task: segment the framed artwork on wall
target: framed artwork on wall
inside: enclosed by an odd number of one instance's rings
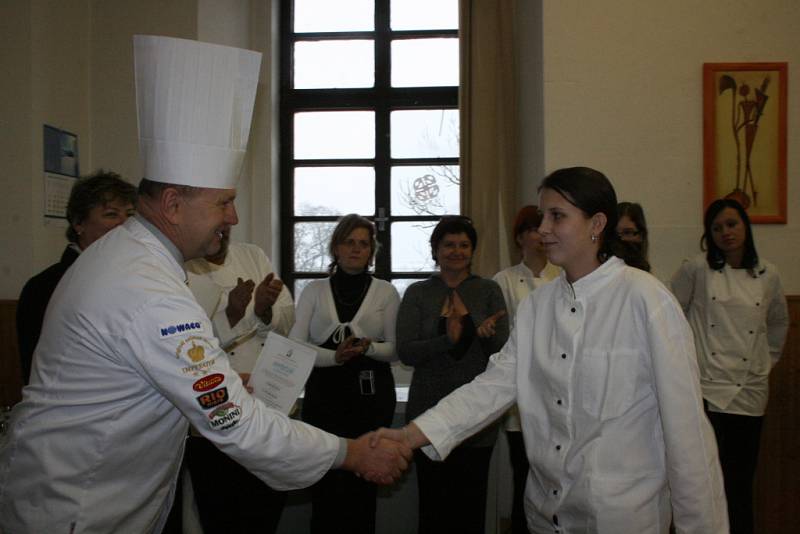
[[[704,209],[715,199],[724,197],[736,199],[745,207],[753,223],[785,224],[787,220],[787,62],[770,63],[704,63],[703,68],[704,183]]]

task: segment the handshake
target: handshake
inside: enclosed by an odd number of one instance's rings
[[[427,439],[413,422],[405,427],[398,429],[381,428],[375,431],[367,433],[354,440],[348,440],[347,456],[340,468],[351,471],[368,481],[378,484],[388,485],[396,482],[408,467],[411,460],[413,450],[429,443]]]

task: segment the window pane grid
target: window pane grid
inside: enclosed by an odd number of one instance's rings
[[[426,278],[433,268],[427,238],[441,214],[392,209],[397,169],[406,169],[405,182],[435,174],[431,169],[459,168],[458,154],[451,138],[444,153],[418,153],[413,150],[402,151],[402,157],[392,157],[391,117],[394,112],[428,110],[441,113],[449,109],[457,115],[458,89],[456,85],[423,86],[424,79],[415,79],[412,87],[392,87],[390,70],[392,43],[417,39],[456,39],[459,30],[430,27],[420,30],[406,24],[401,31],[390,29],[390,0],[374,0],[374,28],[351,31],[329,31],[320,26],[311,31],[293,32],[290,26],[292,1],[282,3],[281,82],[281,224],[282,246],[281,261],[284,280],[293,288],[296,279],[298,289],[309,280],[326,276],[327,261],[317,249],[315,262],[301,264],[295,253],[295,246],[308,246],[311,229],[317,232],[314,238],[324,240],[324,230],[332,228],[340,214],[298,212],[294,199],[308,197],[308,188],[320,187],[321,181],[295,180],[296,173],[302,169],[310,172],[325,168],[367,167],[374,173],[374,187],[366,188],[363,183],[348,194],[371,197],[358,205],[374,206],[374,213],[360,213],[377,222],[382,251],[376,259],[375,274],[381,278],[397,279],[400,285]],[[374,44],[374,87],[294,88],[294,70],[293,55],[296,44],[327,41],[373,40]],[[295,158],[297,140],[292,126],[298,112],[366,111],[374,114],[374,151],[370,157],[338,157],[339,153],[312,154],[300,151]],[[392,234],[397,231],[420,233],[421,237],[410,244],[392,243]],[[349,211],[371,211],[370,206]],[[422,197],[430,196],[429,191],[422,191]],[[412,187],[406,183],[406,196]],[[321,250],[321,243],[315,243],[316,248]],[[405,249],[414,249],[410,256]]]

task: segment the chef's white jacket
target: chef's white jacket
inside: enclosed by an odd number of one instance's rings
[[[500,287],[503,294],[512,327],[519,304],[535,289],[556,278],[560,273],[560,268],[548,262],[540,273],[534,274],[528,266],[521,262],[497,273],[493,279]]]
[[[671,288],[684,310],[693,331],[699,361],[703,394],[708,401],[710,410],[749,416],[762,416],[765,412],[769,394],[768,373],[781,356],[789,325],[788,309],[777,269],[771,263],[764,261],[751,272],[746,269],[733,269],[727,263],[721,270],[713,270],[708,266],[705,254],[701,254],[683,263],[671,280]]]
[[[499,272],[492,278],[500,287],[503,294],[509,316],[509,325],[513,328],[516,312],[519,305],[527,296],[531,292],[538,287],[556,278],[560,272],[560,268],[548,262],[538,275],[534,274],[523,261]],[[512,406],[504,419],[503,424],[505,430],[517,432],[521,431],[521,424],[516,406]]]
[[[13,410],[11,428],[0,450],[0,531],[10,533],[137,533],[160,532],[169,510],[189,422],[216,445],[275,489],[294,489],[314,483],[332,466],[340,450],[340,439],[271,410],[248,394],[213,336],[211,324],[187,286],[179,251],[147,221],[131,218],[86,249],[57,286],[46,315],[41,339],[35,353],[31,384],[23,390],[23,400]]]
[[[703,411],[692,333],[676,300],[660,282],[643,271],[625,266],[621,259],[611,258],[590,274],[569,285],[564,275],[532,292],[520,306],[510,340],[500,352],[492,356],[488,368],[471,383],[460,388],[414,421],[432,443],[424,450],[433,458],[445,458],[457,444],[490,422],[516,401],[521,414],[523,434],[530,466],[526,489],[526,515],[533,532],[625,534],[668,533],[672,512],[678,533],[715,534],[728,532],[726,504],[714,435]]]
[[[257,287],[269,273],[274,272],[272,264],[262,249],[255,245],[231,242],[222,266],[200,258],[186,262],[189,287],[212,322],[214,333],[222,347],[226,351],[232,368],[240,373],[250,373],[259,357],[267,335],[271,331],[286,337],[294,322],[294,304],[288,289],[284,286],[272,308],[272,318],[269,324],[265,324],[255,313],[255,288],[243,317],[232,327],[226,313],[230,291],[236,287],[238,278],[253,280]]]

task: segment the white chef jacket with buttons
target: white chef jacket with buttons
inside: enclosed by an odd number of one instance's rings
[[[432,458],[444,458],[460,442],[496,418],[516,400],[520,413],[530,470],[526,486],[526,516],[533,532],[624,534],[668,533],[672,513],[678,533],[728,533],[726,505],[714,434],[703,412],[692,333],[676,300],[660,282],[643,271],[625,266],[621,260],[613,258],[571,285],[564,276],[533,291],[519,307],[509,343],[491,359],[487,370],[414,421],[432,443],[424,449]]]
[[[185,265],[187,271],[189,287],[211,320],[215,335],[228,355],[231,366],[238,373],[250,373],[260,354],[266,337],[271,330],[283,336],[287,336],[294,322],[294,305],[288,289],[284,286],[272,308],[272,318],[270,324],[266,324],[254,313],[255,301],[255,288],[243,317],[231,328],[226,312],[229,292],[237,286],[237,278],[253,280],[257,287],[269,273],[274,272],[272,264],[262,249],[254,244],[230,243],[223,265],[218,265],[201,258],[188,261]]]
[[[530,292],[544,284],[556,278],[560,273],[560,268],[548,262],[539,274],[534,274],[528,266],[521,262],[497,273],[492,279],[501,287],[509,316],[509,324],[513,326],[517,308]]]
[[[693,331],[700,366],[702,390],[710,410],[746,416],[762,416],[765,412],[769,394],[768,373],[780,358],[788,330],[789,320],[787,304],[777,270],[771,263],[764,261],[750,273],[747,269],[733,269],[727,263],[721,270],[713,270],[708,266],[705,254],[701,254],[683,263],[671,280],[671,289],[683,307]]]
[[[0,532],[73,533],[160,532],[169,510],[189,422],[217,446],[277,490],[312,485],[334,464],[340,449],[339,438],[272,411],[248,394],[213,336],[211,324],[187,287],[179,251],[150,224],[132,217],[86,249],[58,285],[45,318],[42,337],[36,349],[31,384],[24,389],[22,402],[13,409],[11,429],[0,449]]]
[[[556,278],[560,272],[560,268],[548,262],[537,277],[524,262],[520,263],[498,272],[493,279],[500,287],[503,294],[509,316],[509,325],[513,328],[516,311],[519,305],[527,296],[531,292],[538,287]],[[505,430],[516,432],[522,431],[517,406],[512,406],[504,419],[503,424]]]

